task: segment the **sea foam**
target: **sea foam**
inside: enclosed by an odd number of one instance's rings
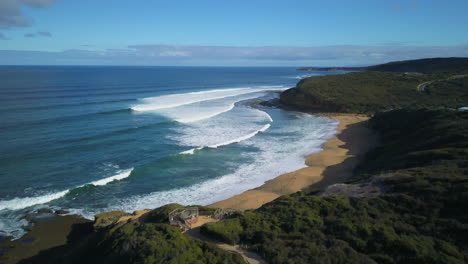
[[[287,88],[283,86],[259,86],[255,87],[236,88],[226,89],[219,89],[195,92],[165,95],[155,97],[151,97],[139,99],[141,103],[131,106],[130,108],[135,111],[154,111],[178,107],[191,104],[220,99],[252,93],[274,90],[283,90]]]
[[[153,111],[165,109],[178,107],[186,105],[205,101],[212,100],[220,99],[243,94],[248,93],[255,92],[249,88],[235,88],[231,89],[220,89],[204,91],[175,94],[152,97],[140,99],[142,104],[135,105],[131,107],[132,110],[137,111]]]
[[[305,167],[304,156],[313,153],[320,152],[322,144],[336,133],[337,121],[326,118],[297,114],[297,119],[289,122],[295,122],[288,126],[282,125],[271,127],[264,126],[263,130],[270,129],[275,138],[274,140],[267,134],[261,137],[254,137],[250,140],[242,141],[238,144],[252,146],[261,150],[252,154],[253,162],[243,164],[235,171],[220,177],[189,186],[165,191],[161,191],[124,198],[105,209],[130,211],[148,208],[153,208],[170,203],[178,203],[187,205],[194,204],[206,205],[232,196],[259,186],[268,180],[281,174]]]
[[[0,211],[7,209],[8,210],[17,210],[22,209],[36,205],[44,204],[60,198],[68,194],[71,190],[82,187],[87,185],[102,186],[114,181],[123,179],[128,177],[132,173],[133,168],[129,169],[123,170],[116,175],[99,180],[95,181],[62,191],[43,195],[34,197],[28,197],[16,198],[9,200],[0,200]]]
[[[264,95],[269,91],[287,89],[283,86],[256,86],[258,87],[244,88],[220,89],[204,91],[175,94],[140,99],[141,103],[130,107],[134,112],[149,112],[164,116],[180,123],[190,124],[210,119],[231,111],[235,108],[236,104],[241,101],[260,97]],[[269,121],[272,121],[270,116]]]
[[[266,124],[261,128],[253,132],[235,139],[216,144],[195,148],[185,151],[180,152],[180,154],[194,154],[196,150],[200,150],[206,148],[217,148],[222,146],[226,146],[232,144],[241,142],[249,139],[255,136],[260,132],[264,132],[269,129],[271,125],[270,124]]]

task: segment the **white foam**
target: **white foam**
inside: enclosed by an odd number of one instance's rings
[[[314,76],[319,76],[322,74],[302,74],[304,75],[298,75],[291,78],[302,80],[300,79],[302,79]]]
[[[265,116],[269,122],[273,122],[273,119],[267,112],[256,109],[252,109],[255,111],[259,112],[260,114]]]
[[[154,111],[178,107],[191,104],[220,99],[252,93],[271,90],[281,90],[286,88],[282,86],[260,86],[251,88],[249,87],[243,88],[219,89],[196,92],[192,92],[159,96],[140,99],[141,103],[130,107],[133,111]]]
[[[267,91],[287,89],[283,86],[260,86],[252,88],[223,89],[167,95],[156,97],[146,98],[140,99],[141,103],[130,108],[136,111],[146,111],[165,116],[180,123],[194,123],[213,118],[233,110],[237,102],[244,100],[256,98],[264,95]]]
[[[116,175],[106,178],[96,181],[91,182],[90,184],[93,185],[98,186],[102,186],[114,181],[121,180],[128,177],[131,173],[133,169],[134,168],[123,171],[120,173]]]
[[[141,99],[142,104],[136,105],[131,107],[132,110],[137,111],[153,111],[165,109],[178,107],[210,100],[213,100],[225,98],[233,96],[242,95],[240,94],[255,92],[249,88],[236,88],[234,89],[222,89],[212,90],[197,92],[193,92],[178,94],[165,95],[156,97],[152,97]]]
[[[187,124],[183,126],[176,126],[171,129],[175,132],[165,135],[171,140],[175,141],[178,145],[192,148],[205,147],[219,144],[223,142],[231,141],[252,133],[262,128],[267,123],[271,122],[269,116],[262,111],[256,110],[245,106],[239,105],[229,112],[216,117],[198,122]]]
[[[255,136],[260,132],[264,132],[269,129],[271,125],[269,124],[267,124],[262,127],[262,128],[247,135],[231,140],[217,144],[206,146],[209,148],[217,148],[221,146],[224,146],[229,145],[234,143],[238,143],[251,138]]]
[[[0,203],[0,211],[5,209],[12,210],[17,210],[40,204],[44,204],[53,200],[55,200],[66,195],[69,191],[70,190],[67,190],[59,192],[44,195],[42,196],[32,197],[16,198],[9,200],[1,200]]]
[[[201,149],[204,147],[200,147],[198,148],[193,148],[189,150],[180,152],[180,154],[184,154],[193,155],[196,149],[197,150]]]
[[[230,103],[226,108],[219,110],[215,110],[212,112],[206,114],[202,113],[197,115],[198,114],[194,113],[195,115],[192,114],[192,116],[184,118],[178,118],[174,119],[178,122],[183,123],[191,123],[200,121],[212,118],[219,115],[230,111],[235,107],[235,103]]]
[[[45,195],[33,197],[16,198],[9,200],[0,200],[0,211],[5,209],[12,210],[17,210],[22,209],[36,205],[44,204],[60,198],[64,196],[69,193],[72,189],[79,188],[88,185],[102,186],[107,184],[113,181],[120,180],[126,178],[130,175],[133,168],[127,170],[121,171],[116,175],[92,182],[59,192],[51,193]]]
[[[204,148],[215,148],[241,142],[249,139],[255,136],[260,132],[264,132],[269,129],[271,125],[270,124],[266,124],[261,128],[255,131],[244,136],[239,137],[232,140],[231,140],[216,144],[195,148],[185,151],[179,153],[182,154],[188,154],[192,155],[194,154],[196,150],[200,150]]]
[[[211,180],[182,188],[145,194],[122,199],[115,204],[104,210],[119,210],[130,211],[157,207],[170,203],[178,203],[188,205],[198,204],[205,205],[224,199],[261,185],[266,181],[279,175],[304,167],[304,156],[321,150],[320,146],[336,133],[337,122],[327,118],[298,115],[298,119],[287,122],[295,122],[289,126],[275,126],[271,131],[275,138],[267,137],[255,137],[251,140],[239,143],[258,148],[259,152],[252,153],[254,161],[241,166],[233,173]]]

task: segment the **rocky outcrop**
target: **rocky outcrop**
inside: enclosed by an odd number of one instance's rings
[[[117,223],[121,217],[130,215],[131,214],[121,211],[109,211],[111,212],[106,212],[95,215],[95,220],[93,226],[95,230],[97,229],[106,227],[113,224]]]
[[[287,90],[280,94],[280,103],[283,105],[305,111],[318,112],[347,112],[345,108],[334,103],[330,102],[323,101],[319,99],[308,94],[303,93],[299,89],[295,87]]]

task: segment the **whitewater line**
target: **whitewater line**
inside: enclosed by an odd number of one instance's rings
[[[266,91],[274,89],[278,89],[281,87],[271,86],[264,86],[266,87],[247,88],[220,89],[196,92],[183,93],[167,95],[163,95],[154,97],[150,97],[141,99],[141,103],[130,107],[133,111],[154,111],[173,108],[202,102],[209,101],[242,95],[246,94],[259,92]],[[192,96],[191,98],[185,98]]]
[[[142,99],[143,103],[139,105],[133,106],[129,108],[136,111],[152,111],[178,107],[195,103],[220,99],[236,96],[249,93],[257,92],[257,90],[253,90],[250,88],[240,88],[236,89],[222,89],[206,91],[199,92],[195,92],[176,94],[153,97],[146,98]],[[204,96],[201,98],[194,98],[191,100],[181,101],[174,103],[166,104],[157,101],[164,100],[174,100],[179,99],[183,96],[187,96],[188,95],[195,95]],[[226,94],[217,96],[207,96],[207,94],[213,93],[228,92],[232,92],[234,91],[245,91],[230,94]],[[160,103],[162,105],[153,105]]]
[[[34,197],[14,198],[10,200],[0,200],[0,211],[6,209],[12,210],[16,210],[26,208],[35,205],[48,203],[49,202],[60,198],[64,196],[74,189],[83,187],[87,185],[102,186],[107,184],[113,181],[120,180],[126,178],[130,175],[134,168],[129,168],[131,169],[124,170],[117,174],[113,176],[85,184],[69,189],[62,191],[41,196]]]
[[[213,148],[215,149],[219,147],[229,145],[235,143],[239,143],[243,141],[247,140],[255,136],[260,132],[264,132],[270,128],[271,124],[267,124],[262,127],[262,128],[244,136],[228,141],[216,144],[198,147],[185,151],[180,152],[180,154],[188,154],[193,155],[196,150],[200,150],[206,148]]]
[[[195,118],[190,118],[182,119],[184,118],[179,119],[175,119],[177,122],[182,123],[191,123],[212,118],[216,116],[230,111],[235,107],[235,103],[231,103],[226,109],[220,111],[206,116]]]

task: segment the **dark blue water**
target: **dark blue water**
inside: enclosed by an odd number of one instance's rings
[[[336,124],[333,120],[270,108],[252,108],[248,102],[260,98],[277,97],[277,92],[293,86],[302,76],[293,68],[156,67],[0,67],[0,137],[0,232],[19,236],[24,220],[19,220],[23,214],[42,207],[61,208],[90,217],[95,213],[115,209],[131,211],[146,208],[152,208],[171,202],[190,204],[208,204],[254,187],[280,174],[303,166],[303,155],[319,150],[321,143],[333,134]]]

